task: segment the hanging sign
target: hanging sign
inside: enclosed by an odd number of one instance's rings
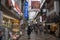
[[[28,18],[28,3],[29,2],[25,1],[24,6],[24,16],[27,20]]]
[[[31,9],[36,11],[40,11],[40,1],[31,1]]]

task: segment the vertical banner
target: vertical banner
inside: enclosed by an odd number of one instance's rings
[[[25,1],[24,6],[24,18],[27,19],[28,19],[28,3],[29,2]]]

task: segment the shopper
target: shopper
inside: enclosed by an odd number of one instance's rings
[[[43,32],[43,26],[41,24],[39,27],[40,34],[44,33]]]
[[[0,29],[0,40],[2,40],[2,31]]]
[[[29,24],[27,31],[28,39],[30,39],[30,35],[32,31],[31,26]]]
[[[38,34],[38,27],[36,23],[35,26],[35,33]]]

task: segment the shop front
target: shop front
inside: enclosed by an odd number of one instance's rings
[[[50,15],[47,19],[47,22],[50,23],[50,31],[54,31],[55,32],[52,32],[56,34],[54,35],[58,37],[60,33],[59,34],[60,27],[59,29],[60,22],[60,18],[59,20],[60,16],[56,15],[55,16],[55,11],[54,14]]]
[[[20,28],[20,21],[18,20],[11,20],[13,23],[12,31],[15,32],[19,32]]]
[[[2,23],[3,21],[3,26],[13,29],[15,29],[13,28],[19,29],[20,25],[20,21],[19,20],[14,18],[7,15],[4,15],[3,13],[3,19]]]
[[[0,23],[2,26],[3,27],[8,29],[8,33],[12,33],[12,35],[16,33],[19,33],[20,27],[20,17],[21,15],[20,14],[22,13],[17,3],[13,0],[8,0],[4,1],[4,0],[0,2],[3,3],[1,8],[0,11],[1,11],[0,14],[1,14],[3,15],[0,15],[0,22],[2,23]],[[7,1],[7,2],[6,3],[6,1]],[[1,13],[1,12],[2,12],[3,13]],[[7,33],[6,32],[6,34],[7,34]],[[7,38],[7,37],[6,36],[6,38]]]
[[[14,18],[8,15],[3,14],[3,22],[2,20],[3,24],[2,25],[6,28],[7,28],[9,33],[12,33],[12,35],[16,35],[14,34],[19,35],[20,35],[20,20]]]
[[[4,5],[2,4],[1,12],[2,11],[3,12],[2,17],[3,20],[2,21],[3,25],[2,23],[3,26],[13,29],[11,28],[16,28],[12,26],[19,26],[20,28],[20,19],[21,17],[19,16],[22,16],[22,13],[20,8],[16,2],[14,1],[16,0],[6,0],[5,2],[4,0]],[[0,2],[3,3],[3,1]],[[19,28],[17,27],[16,27],[17,29]]]

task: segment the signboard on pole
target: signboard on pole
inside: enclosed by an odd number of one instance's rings
[[[24,18],[28,19],[28,3],[29,2],[25,1],[24,6]]]

